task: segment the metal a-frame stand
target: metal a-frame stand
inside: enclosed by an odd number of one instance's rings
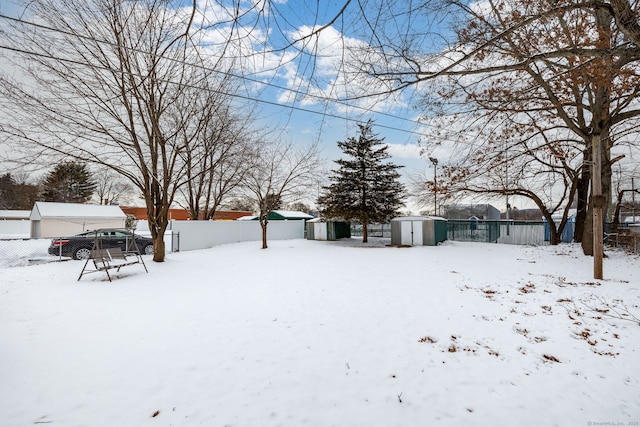
[[[146,265],[135,240],[135,234],[132,232],[131,241],[126,241],[126,252],[119,248],[102,248],[100,237],[107,229],[98,229],[94,231],[94,241],[93,248],[90,253],[78,278],[78,281],[86,274],[103,271],[105,272],[109,281],[113,281],[108,271],[115,268],[118,273],[122,267],[138,264],[142,264],[146,272],[148,273]],[[90,267],[89,262],[92,262],[93,268]],[[108,230],[113,232],[113,229]]]

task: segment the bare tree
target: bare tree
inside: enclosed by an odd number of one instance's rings
[[[106,168],[101,168],[98,172],[93,174],[96,186],[94,196],[97,200],[99,204],[107,205],[112,204],[124,204],[131,197],[133,190],[132,185],[110,169]]]
[[[192,98],[196,88],[211,90],[212,71],[199,56],[194,21],[196,10],[196,1],[184,5],[168,1],[145,0],[134,2],[118,0],[93,0],[85,2],[45,0],[29,1],[29,9],[40,24],[36,26],[19,20],[8,34],[15,49],[24,53],[22,62],[16,64],[31,79],[28,86],[4,77],[2,81],[2,95],[11,100],[15,113],[11,121],[2,122],[2,131],[20,146],[41,147],[33,156],[49,154],[75,158],[107,167],[126,178],[144,198],[151,232],[155,247],[154,261],[162,262],[165,256],[164,233],[168,224],[168,212],[178,190],[186,182],[185,152],[191,148],[199,129],[189,126],[193,123],[182,119],[202,114],[197,100]]]
[[[320,159],[317,146],[303,147],[298,147],[291,143],[276,142],[265,145],[258,154],[257,163],[246,173],[243,183],[248,195],[258,207],[258,214],[262,232],[262,248],[267,249],[267,229],[270,213],[282,204],[299,198],[317,184]]]
[[[250,128],[249,116],[243,117],[233,112],[230,100],[216,92],[204,106],[209,111],[198,118],[204,121],[195,141],[183,155],[186,167],[186,184],[180,189],[181,199],[178,203],[185,208],[193,220],[209,220],[214,218],[215,212],[223,201],[241,182],[247,170],[252,167],[255,160],[255,154],[258,149]]]
[[[588,254],[602,248],[601,232],[611,187],[611,147],[620,135],[629,133],[632,127],[637,132],[639,78],[635,70],[640,56],[638,41],[638,3],[634,0],[587,2],[548,0],[532,2],[521,0],[497,0],[479,3],[453,0],[425,1],[418,4],[382,0],[384,7],[375,11],[375,18],[363,19],[367,31],[378,30],[365,51],[351,57],[362,62],[359,71],[385,82],[383,90],[397,91],[409,88],[421,89],[429,82],[437,82],[425,99],[443,105],[460,94],[465,103],[455,107],[457,114],[473,107],[485,111],[485,124],[497,110],[513,116],[527,114],[535,121],[543,121],[550,126],[545,130],[550,140],[557,140],[550,132],[559,127],[572,132],[583,144],[584,165],[592,165],[591,171],[585,167],[576,192],[582,196],[592,180],[588,215],[595,218],[587,222],[583,238],[583,250]],[[426,52],[428,29],[413,24],[432,22],[428,15],[440,12],[451,14],[439,24],[450,23],[456,41],[444,49]],[[521,139],[527,139],[539,129],[531,127]],[[406,17],[399,26],[389,25],[402,15]],[[594,275],[601,276],[595,259]],[[364,15],[374,8],[362,9]],[[382,17],[378,10],[389,12]],[[600,240],[591,244],[594,235]],[[598,228],[592,233],[591,224]]]

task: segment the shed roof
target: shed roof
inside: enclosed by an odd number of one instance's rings
[[[391,220],[392,221],[423,221],[429,219],[428,217],[422,216],[406,216],[402,217],[396,217]]]
[[[120,218],[126,218],[126,216],[119,206],[113,205],[102,205],[82,204],[70,203],[48,202],[36,202],[31,212],[30,220],[39,220],[43,218]]]
[[[271,212],[282,217],[285,219],[312,219],[313,217],[314,216],[298,211],[297,211],[275,210]]]

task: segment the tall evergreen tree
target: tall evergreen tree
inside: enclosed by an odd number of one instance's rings
[[[43,197],[45,201],[57,202],[80,203],[85,203],[90,199],[96,188],[96,182],[92,179],[91,174],[86,165],[78,162],[71,161],[61,163],[55,166],[53,170],[48,173],[43,183]]]
[[[332,184],[323,188],[323,193],[318,199],[317,203],[323,216],[333,218],[342,218],[346,220],[356,220],[361,223],[363,230],[363,243],[368,241],[367,226],[372,223],[387,221],[397,214],[399,209],[403,204],[402,200],[405,194],[404,186],[398,181],[400,175],[397,170],[402,167],[385,161],[392,156],[387,152],[388,146],[383,144],[384,138],[379,138],[372,130],[373,123],[370,119],[366,124],[359,124],[359,137],[350,137],[345,141],[338,141],[338,146],[348,158],[334,161],[341,167],[337,170],[332,170],[333,174],[330,178]]]

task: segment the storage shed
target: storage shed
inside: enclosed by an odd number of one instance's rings
[[[411,217],[399,217],[391,220],[391,244],[400,245],[418,246],[423,245],[434,246],[447,239],[447,232],[446,219],[438,217],[409,216]]]
[[[30,214],[32,238],[50,238],[76,234],[84,231],[102,228],[125,228],[126,216],[119,206],[111,205],[100,205],[65,203],[50,202],[36,202]]]
[[[325,240],[332,241],[344,238],[351,238],[351,230],[350,223],[343,221],[329,221],[318,218],[306,222],[306,238],[309,240]]]

